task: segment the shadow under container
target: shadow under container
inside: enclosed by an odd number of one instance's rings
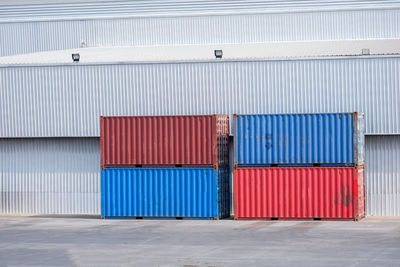
[[[102,218],[148,218],[193,219],[221,219],[230,216],[230,196],[229,167],[222,167],[218,169],[210,168],[106,168],[101,170],[101,214]]]
[[[235,204],[234,213],[234,219],[255,220],[294,219],[337,220],[360,220],[365,216],[364,177],[364,166],[359,167],[251,167],[235,168],[234,173],[234,200]]]

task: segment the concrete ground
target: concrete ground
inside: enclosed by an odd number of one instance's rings
[[[359,222],[345,221],[241,221],[225,220],[221,221],[131,220],[101,220],[96,217],[10,217],[0,217],[0,266],[248,266],[400,266],[400,218],[368,218]]]

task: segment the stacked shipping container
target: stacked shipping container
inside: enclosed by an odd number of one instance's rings
[[[128,217],[144,217],[201,218],[216,219],[230,216],[229,179],[229,153],[228,149],[229,131],[229,117],[224,115],[210,115],[208,116],[171,116],[101,117],[100,137],[101,147],[101,212],[103,218]]]
[[[338,114],[299,114],[277,115],[234,115],[235,138],[234,147],[234,179],[235,219],[294,219],[352,219],[357,220],[364,217],[364,119],[362,114],[352,113],[342,113]]]

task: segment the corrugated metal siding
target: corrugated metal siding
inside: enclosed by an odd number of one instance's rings
[[[99,138],[53,138],[49,139],[0,139],[0,177],[1,197],[0,214],[100,214],[100,151]],[[366,147],[365,184],[366,190],[366,214],[372,216],[400,216],[400,165],[398,164],[400,156],[400,136],[366,136]],[[28,189],[32,192],[27,194]]]
[[[324,218],[331,219],[335,218],[350,219],[359,219],[364,217],[364,206],[362,202],[364,201],[363,192],[363,168],[360,168],[360,176],[359,170],[353,167],[316,167],[268,168],[251,168],[238,168],[234,170],[235,219],[277,218]]]
[[[100,207],[99,138],[54,138],[52,139],[0,139],[0,214],[100,214]]]
[[[365,133],[366,129],[365,124],[365,115],[362,113],[357,113],[356,124],[355,134],[355,138],[354,141],[356,145],[355,148],[358,165],[365,165]]]
[[[83,3],[72,3],[69,1],[66,3],[53,3],[50,1],[35,1],[35,4],[28,3],[16,5],[0,5],[0,18],[5,19],[18,19],[41,18],[55,19],[69,17],[81,17],[86,18],[104,16],[130,16],[135,15],[139,16],[152,15],[179,15],[213,13],[223,13],[262,12],[269,12],[286,10],[295,11],[330,9],[346,9],[369,8],[391,8],[400,6],[399,1],[387,0],[381,0],[363,1],[359,0],[345,1],[312,0],[304,1],[285,0],[274,1],[239,0],[231,1],[211,1],[207,0],[187,1],[177,0],[173,1],[157,0],[150,1],[111,1],[97,2],[86,1]]]
[[[101,117],[100,121],[101,127],[101,167],[133,167],[136,165],[155,166],[176,165],[183,165],[188,166],[193,165],[210,167],[229,164],[228,144],[229,132],[229,117],[225,115],[211,115],[207,116],[177,116]]]
[[[229,186],[229,167],[221,168],[217,171],[212,168],[106,168],[101,171],[101,187],[102,217],[128,216],[153,217],[190,217],[223,218],[230,215]]]
[[[86,20],[86,17],[80,20],[72,20],[0,23],[0,56],[4,56],[43,51],[70,49],[82,47],[131,46],[151,46],[185,44],[215,44],[271,42],[290,41],[337,40],[400,38],[400,8],[391,8],[389,9],[376,9],[293,13],[287,11],[279,13],[187,16],[122,18]]]
[[[270,115],[240,115],[234,116],[235,123],[235,164],[240,165],[258,165],[281,164],[289,165],[308,164],[330,164],[352,166],[365,164],[363,158],[358,158],[357,144],[355,144],[357,132],[357,114],[349,113],[340,113],[336,114],[292,114]]]
[[[367,134],[400,134],[400,71],[400,57],[368,57],[290,60],[277,60],[259,61],[147,64],[101,65],[89,65],[5,67],[0,68],[0,137],[88,136],[100,136],[99,119],[100,115],[110,116],[131,115],[179,115],[224,114],[319,113],[352,112],[356,111],[365,113]]]
[[[368,136],[366,140],[366,214],[372,216],[400,216],[400,136]]]

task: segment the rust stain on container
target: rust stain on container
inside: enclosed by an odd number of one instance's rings
[[[365,213],[364,196],[364,166],[356,168],[352,167],[299,167],[265,168],[257,167],[235,168],[234,173],[234,179],[235,219],[349,219],[358,220],[364,217]]]
[[[130,116],[100,117],[100,124],[101,160],[101,167],[126,167],[185,166],[211,166],[215,167],[229,165],[228,143],[229,135],[229,116],[225,115],[200,115],[198,116]]]

